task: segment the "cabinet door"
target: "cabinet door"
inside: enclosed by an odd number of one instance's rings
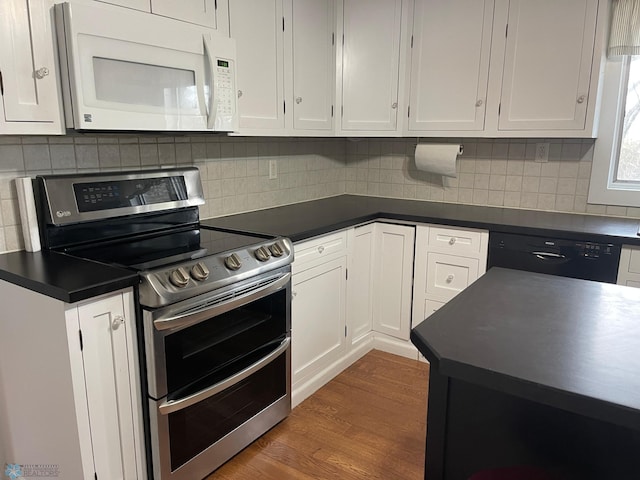
[[[397,124],[399,60],[402,0],[343,0],[342,95],[342,130],[352,130],[395,131]]]
[[[350,249],[350,255],[349,276],[347,284],[348,312],[347,320],[348,326],[348,335],[351,345],[355,344],[372,330],[374,294],[374,274],[373,270],[375,237],[375,223],[353,229],[352,245]]]
[[[89,417],[95,466],[97,478],[114,479],[130,479],[137,478],[136,465],[136,445],[134,433],[135,420],[132,405],[132,394],[130,380],[130,369],[135,368],[129,363],[130,339],[127,330],[132,328],[133,319],[125,315],[125,309],[122,295],[116,295],[99,301],[82,305],[78,308],[78,312],[83,345],[82,352]]]
[[[334,0],[293,0],[291,29],[292,41],[293,99],[293,125],[295,130],[331,130],[335,79],[334,18]]]
[[[508,24],[500,109],[499,130],[574,129],[584,129],[588,102],[596,100],[590,97],[590,77],[595,34],[598,0],[511,0],[509,5]]]
[[[283,9],[281,0],[230,0],[229,5],[230,36],[236,40],[237,52],[237,68],[238,102],[240,133],[245,129],[256,129],[269,130],[284,129],[283,51]]]
[[[405,340],[409,340],[409,333],[411,326],[411,291],[413,275],[414,245],[415,227],[386,224],[376,224],[376,242],[374,258],[374,290],[373,325],[374,330],[383,333]]]
[[[294,274],[292,282],[292,384],[311,377],[343,356],[345,348],[346,307],[345,303],[346,283],[346,257],[342,257]]]
[[[152,0],[151,8],[152,13],[204,26],[215,29],[217,28],[216,5],[216,0],[181,0],[179,3],[174,0]]]
[[[150,0],[96,0],[103,3],[107,3],[120,6],[143,11],[150,12],[151,10]]]
[[[429,130],[483,130],[484,122],[493,18],[494,0],[416,0],[413,21],[413,32],[411,56],[409,131]]]
[[[3,115],[0,119],[0,133],[63,133],[61,118],[61,106],[57,80],[58,75],[52,19],[53,0],[3,0],[0,4],[0,62],[2,86],[2,111]]]

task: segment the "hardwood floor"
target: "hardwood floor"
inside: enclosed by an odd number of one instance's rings
[[[354,364],[294,409],[290,416],[209,476],[206,480],[253,480],[322,479],[357,480],[363,479],[410,480],[423,479],[426,423],[426,404],[428,377],[428,364],[374,350]]]

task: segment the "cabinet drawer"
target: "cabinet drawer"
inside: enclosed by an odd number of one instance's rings
[[[428,242],[429,250],[437,249],[439,252],[466,255],[472,255],[477,256],[482,253],[483,241],[482,243],[483,234],[488,237],[487,232],[471,229],[455,229],[429,226]]]
[[[438,299],[447,302],[479,277],[479,260],[474,258],[462,257],[437,253],[429,253],[427,257],[427,275],[426,294],[429,296],[434,296]],[[425,313],[431,313],[426,310]]]
[[[329,257],[336,254],[346,254],[347,249],[346,230],[294,244],[294,262],[292,268],[292,272],[299,271],[301,266],[307,266],[313,262]]]

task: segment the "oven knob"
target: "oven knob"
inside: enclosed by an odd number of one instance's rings
[[[283,255],[284,254],[284,250],[280,242],[277,242],[270,246],[270,250],[271,252],[274,257],[279,257]]]
[[[185,288],[189,282],[189,275],[187,271],[184,267],[180,267],[170,273],[169,279],[172,284],[179,288]]]
[[[241,260],[239,256],[235,253],[233,253],[224,260],[225,266],[231,270],[238,270],[241,266]]]
[[[202,281],[206,280],[209,276],[209,270],[203,262],[199,262],[191,268],[191,275],[195,280]]]
[[[262,246],[257,249],[254,251],[255,258],[261,262],[264,262],[268,260],[271,256],[269,249],[264,246]]]

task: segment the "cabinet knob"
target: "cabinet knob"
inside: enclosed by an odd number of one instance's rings
[[[302,97],[296,97],[295,100],[296,104],[298,104],[302,103]]]
[[[475,105],[477,107],[481,107],[483,105],[483,101],[482,99],[478,99]]]
[[[49,69],[45,67],[40,67],[42,68],[37,69],[34,73],[36,79],[42,79],[50,74]]]
[[[321,255],[325,249],[325,247],[321,245],[320,245],[317,250],[318,250],[318,251]]]
[[[452,283],[453,279],[454,281],[454,276],[455,275],[451,274],[449,275],[448,275],[446,279],[446,283]]]
[[[578,97],[577,102],[579,104],[583,104],[586,99],[586,95],[580,95],[582,96]]]
[[[292,291],[292,298],[295,298],[297,296],[297,292],[296,291]]]
[[[242,90],[238,90],[237,95],[238,98],[242,97],[243,93]]]
[[[112,326],[112,330],[117,330],[123,323],[124,325],[124,318],[120,315],[118,315],[113,318],[111,328]]]
[[[394,104],[393,102],[391,106],[392,108],[393,109],[397,109],[398,105],[397,101],[396,103],[395,101]]]
[[[450,238],[449,243],[450,245],[454,245],[456,243],[456,239],[457,238],[454,237]]]

